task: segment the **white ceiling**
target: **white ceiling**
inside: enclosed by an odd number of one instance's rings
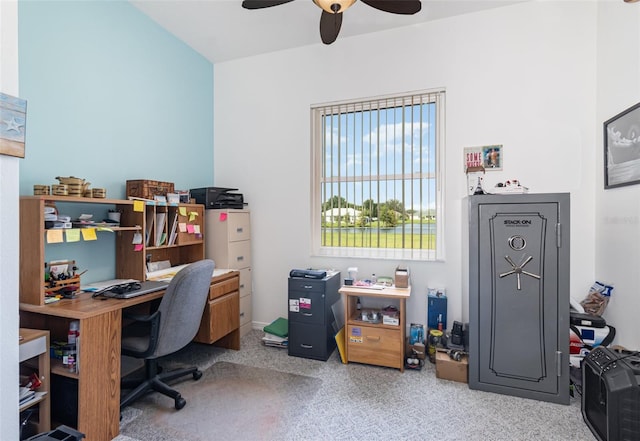
[[[319,34],[320,9],[310,0],[298,0],[278,6],[256,10],[247,10],[241,7],[242,0],[131,0],[132,4],[177,37],[214,63],[307,45],[322,44]],[[409,16],[382,12],[358,1],[344,13],[342,27],[335,45],[339,44],[342,38],[420,23],[427,21],[503,6],[526,0],[422,0],[422,10],[417,14]]]

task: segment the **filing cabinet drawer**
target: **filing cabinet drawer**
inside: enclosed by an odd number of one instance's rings
[[[348,362],[357,362],[397,368],[402,368],[404,346],[400,335],[400,331],[378,327],[374,327],[355,325],[347,325],[346,341],[348,358]]]
[[[289,321],[311,324],[325,324],[325,317],[327,313],[327,308],[325,304],[325,292],[311,292],[289,291],[289,311],[288,315]]]
[[[205,306],[199,330],[194,340],[198,342],[211,344],[216,341],[235,330],[239,328],[239,292],[236,291],[221,297],[211,300]]]
[[[228,241],[231,242],[250,240],[250,216],[248,212],[229,212],[227,220],[228,224]]]
[[[241,298],[251,294],[252,292],[252,273],[251,268],[244,268],[239,270],[240,276],[239,289]]]
[[[238,291],[240,283],[238,277],[233,277],[233,278],[216,283],[210,286],[209,295],[209,300],[213,300],[224,295],[234,291]]]
[[[238,242],[231,242],[228,244],[229,256],[229,268],[234,269],[239,269],[251,267],[251,252],[250,241],[242,241]]]
[[[288,278],[288,287],[289,291],[320,292],[325,292],[325,281],[320,279],[316,280],[300,278]]]
[[[239,318],[241,326],[251,322],[252,312],[252,296],[249,295],[244,297],[240,297],[240,305]]]
[[[326,334],[324,325],[312,325],[289,322],[289,335],[288,354],[291,356],[296,356],[326,361],[329,357],[335,348],[335,340]]]

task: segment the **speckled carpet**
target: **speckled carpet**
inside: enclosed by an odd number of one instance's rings
[[[201,380],[195,381],[189,376],[175,385],[189,404],[179,411],[174,410],[173,400],[159,394],[149,394],[132,406],[142,412],[123,427],[128,436],[142,440],[189,440],[198,441],[243,439],[252,440],[280,439],[287,429],[283,424],[288,421],[294,421],[303,413],[305,405],[318,391],[322,383],[321,379],[221,361],[204,370]]]
[[[467,384],[437,379],[434,365],[427,363],[421,371],[404,371],[354,363],[342,364],[336,350],[326,362],[288,356],[286,349],[266,347],[261,343],[262,332],[255,330],[243,337],[239,352],[193,343],[169,360],[178,365],[198,365],[213,382],[209,387],[205,376],[197,382],[188,377],[174,385],[188,401],[186,407],[178,412],[173,407],[173,399],[148,396],[125,409],[121,423],[121,433],[114,441],[199,441],[203,440],[236,441],[272,440],[285,441],[365,440],[442,441],[591,441],[596,440],[582,419],[579,398],[572,398],[569,406],[468,389]],[[159,400],[157,406],[146,400]]]

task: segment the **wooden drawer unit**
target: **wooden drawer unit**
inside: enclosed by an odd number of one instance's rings
[[[356,362],[388,367],[397,368],[404,372],[404,346],[406,330],[406,299],[410,297],[411,287],[406,288],[386,287],[382,289],[373,289],[348,286],[344,286],[338,291],[344,295],[345,305],[345,349],[347,362]],[[365,301],[369,298],[377,302],[390,300],[399,304],[399,325],[366,322],[360,319],[360,315],[357,307],[359,298]]]
[[[402,368],[404,361],[404,347],[400,329],[391,329],[379,327],[373,327],[357,325],[348,325],[346,334],[347,342],[349,349],[349,361],[390,367],[395,368]]]
[[[240,276],[239,271],[228,271],[218,275],[214,274],[209,292],[209,297],[202,316],[200,327],[194,341],[202,343],[218,345],[236,350],[240,348],[240,296],[239,292]]]

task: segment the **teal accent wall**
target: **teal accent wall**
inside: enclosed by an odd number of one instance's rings
[[[213,185],[213,65],[194,50],[162,28],[128,2],[118,0],[46,1],[20,0],[18,12],[19,30],[19,74],[20,96],[27,100],[26,157],[20,164],[20,195],[32,194],[33,184],[57,184],[56,176],[74,176],[84,178],[94,187],[107,188],[107,198],[125,198],[126,179],[146,179],[174,182],[177,190]]]
[[[106,188],[108,199],[125,199],[126,180],[145,179],[173,182],[177,190],[213,185],[213,65],[194,50],[162,28],[128,2],[118,0],[46,1],[20,0],[18,6],[19,96],[27,100],[25,159],[20,161],[20,195],[32,195],[34,184],[56,184],[56,176],[74,176],[84,178],[94,187]],[[115,237],[113,233],[98,233],[98,241],[63,244],[46,244],[45,260],[75,259],[81,270],[89,269],[82,281],[86,283],[115,278]],[[107,206],[89,206],[84,210],[95,210],[94,218],[101,219],[106,215]]]

